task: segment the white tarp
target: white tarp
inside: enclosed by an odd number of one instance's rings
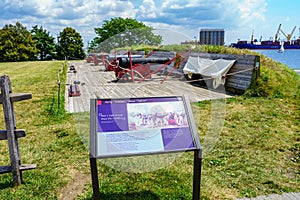
[[[213,80],[213,89],[217,88],[220,84],[225,84],[225,79],[221,77],[227,74],[227,73],[233,65],[235,61],[236,60],[227,60],[223,59],[213,60],[196,57],[192,57],[190,56],[187,61],[187,62],[184,67],[183,70],[185,74],[199,74],[207,77],[211,77]]]

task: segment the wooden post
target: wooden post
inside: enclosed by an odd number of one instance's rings
[[[3,108],[6,127],[7,132],[7,136],[9,151],[10,155],[11,169],[13,177],[13,181],[14,185],[18,185],[21,184],[22,180],[20,169],[20,161],[19,154],[18,149],[19,151],[17,139],[14,133],[15,129],[15,120],[13,112],[13,108],[12,104],[10,100],[11,86],[10,80],[9,80],[8,76],[1,76],[0,80],[0,84],[2,97],[2,102]]]
[[[58,70],[58,110],[60,110],[60,97],[61,87],[60,74],[60,70]]]

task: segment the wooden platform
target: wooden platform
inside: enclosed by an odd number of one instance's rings
[[[136,97],[159,96],[181,95],[185,95],[189,98],[191,102],[196,102],[205,100],[225,98],[232,97],[229,95],[225,95],[225,91],[219,92],[211,91],[200,87],[194,86],[187,82],[179,76],[171,76],[167,77],[166,81],[161,84],[161,80],[165,77],[155,74],[151,80],[147,80],[140,83],[136,80],[134,83],[130,81],[126,82],[112,82],[116,79],[114,72],[108,71],[104,71],[104,66],[100,65],[96,66],[94,64],[83,61],[70,63],[69,66],[74,65],[77,72],[69,70],[67,75],[65,101],[66,99],[65,109],[71,113],[90,111],[90,98],[125,98]],[[68,92],[68,87],[75,82],[80,82],[79,86],[80,90],[80,96],[69,97]]]

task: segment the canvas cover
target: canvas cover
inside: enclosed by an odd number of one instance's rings
[[[213,80],[213,87],[214,89],[220,86],[220,84],[225,84],[225,79],[221,77],[227,74],[227,73],[233,65],[235,61],[236,60],[230,60],[220,59],[214,60],[197,57],[192,57],[190,56],[187,61],[187,62],[184,67],[183,70],[185,74],[199,74],[206,77],[211,77]]]

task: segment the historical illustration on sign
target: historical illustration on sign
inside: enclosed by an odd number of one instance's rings
[[[138,130],[143,129],[154,128],[181,127],[188,126],[188,124],[185,112],[183,108],[182,102],[178,102],[170,102],[150,103],[152,104],[146,103],[128,104],[127,106],[128,112],[128,116],[129,130]]]

